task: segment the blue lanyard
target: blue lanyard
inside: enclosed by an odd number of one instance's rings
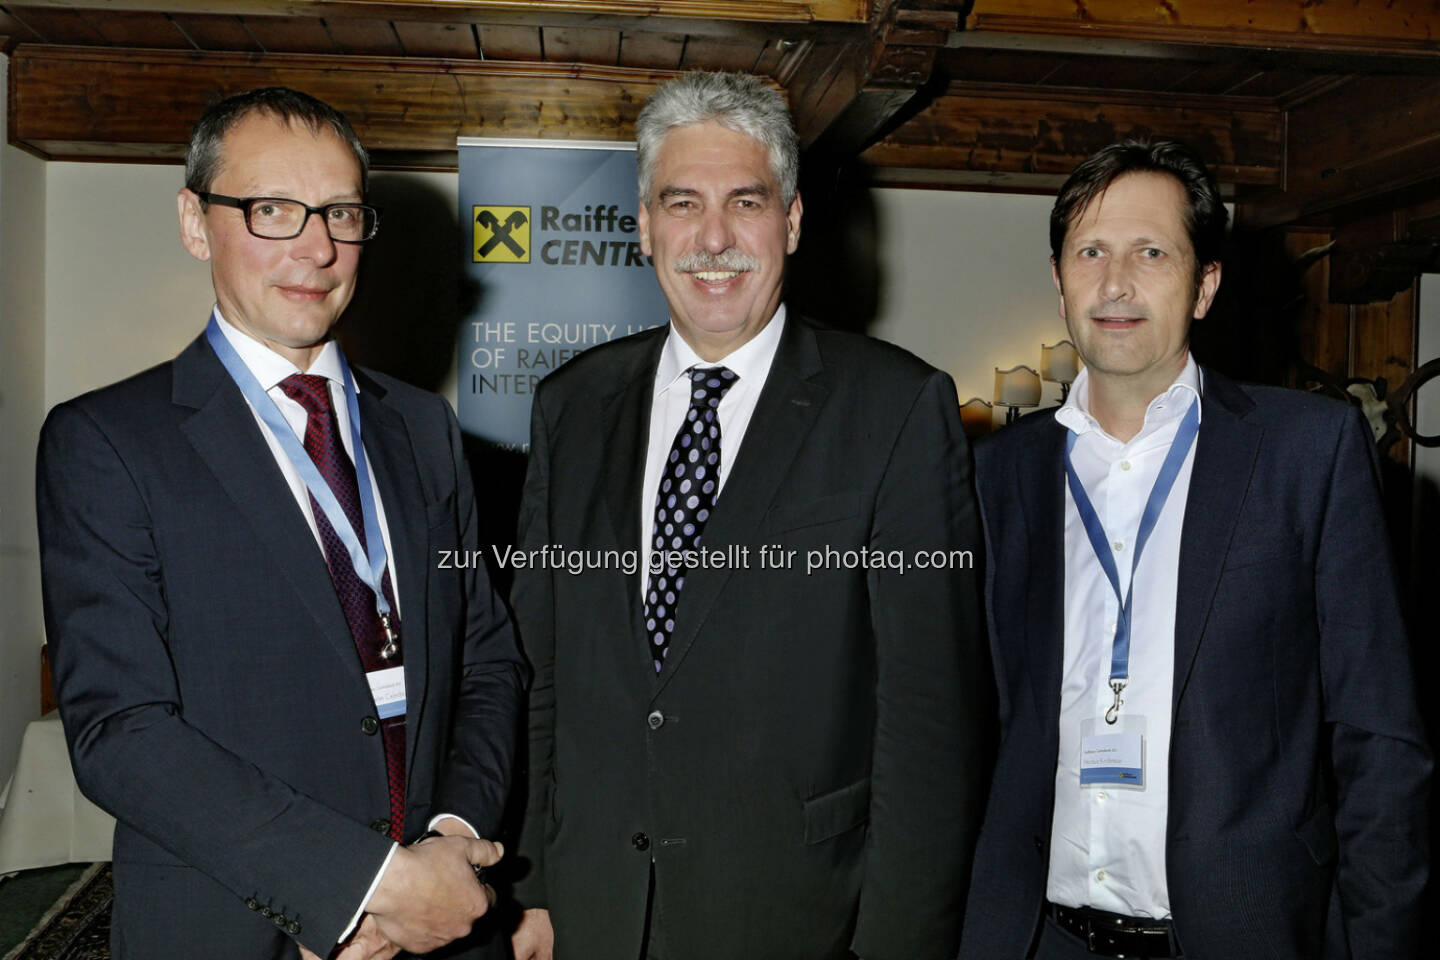
[[[1198,432],[1199,408],[1196,399],[1183,418],[1145,504],[1133,550],[1131,578],[1125,595],[1121,596],[1117,568],[1107,535],[1071,461],[1071,453],[1076,441],[1076,433],[1067,434],[1065,464],[1070,491],[1094,552],[1112,587],[1120,607],[1113,641],[1110,680],[1116,695],[1116,704],[1107,715],[1107,721],[1114,723],[1112,715],[1118,712],[1120,691],[1128,680],[1134,576],[1144,548],[1156,524],[1177,476]]]
[[[344,386],[362,516],[369,552],[361,543],[327,481],[323,478],[273,399],[269,396],[226,338],[212,313],[206,332],[207,340],[238,387],[278,442],[346,549],[357,575],[375,594],[377,611],[384,624],[389,622],[390,606],[381,585],[387,557],[362,442],[357,395],[348,363],[336,347]]]

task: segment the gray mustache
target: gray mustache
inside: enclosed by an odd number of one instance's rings
[[[728,249],[717,255],[704,251],[691,253],[678,258],[674,266],[676,272],[691,273],[709,270],[742,271],[757,271],[760,266],[759,261],[755,258],[732,249]]]

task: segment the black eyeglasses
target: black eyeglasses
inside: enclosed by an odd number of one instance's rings
[[[357,203],[336,203],[313,207],[292,199],[265,197],[242,198],[204,192],[196,194],[202,202],[242,209],[247,229],[258,238],[280,240],[291,239],[302,234],[311,214],[320,215],[330,237],[337,242],[358,243],[371,239],[377,232],[380,211],[373,206]]]

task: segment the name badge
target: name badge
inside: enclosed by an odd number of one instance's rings
[[[1144,790],[1144,746],[1145,734],[1143,717],[1122,715],[1118,724],[1111,725],[1095,719],[1086,720],[1082,725],[1079,767],[1080,786],[1107,785]]]
[[[369,672],[365,675],[380,719],[387,719],[397,716],[403,716],[406,711],[406,701],[404,671],[403,665]]]

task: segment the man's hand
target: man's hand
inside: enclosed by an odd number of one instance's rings
[[[350,937],[337,952],[330,954],[330,960],[390,960],[399,953],[400,947],[394,944],[380,932],[374,917],[367,914]],[[322,959],[301,945],[299,948],[301,960],[320,960]]]
[[[381,934],[400,948],[416,954],[425,954],[469,933],[474,922],[488,910],[494,899],[494,890],[476,880],[472,865],[491,866],[503,857],[503,846],[487,840],[452,836],[431,838],[415,846],[398,848],[367,907]]]
[[[554,934],[547,909],[526,909],[512,936],[512,947],[514,960],[553,960]]]

